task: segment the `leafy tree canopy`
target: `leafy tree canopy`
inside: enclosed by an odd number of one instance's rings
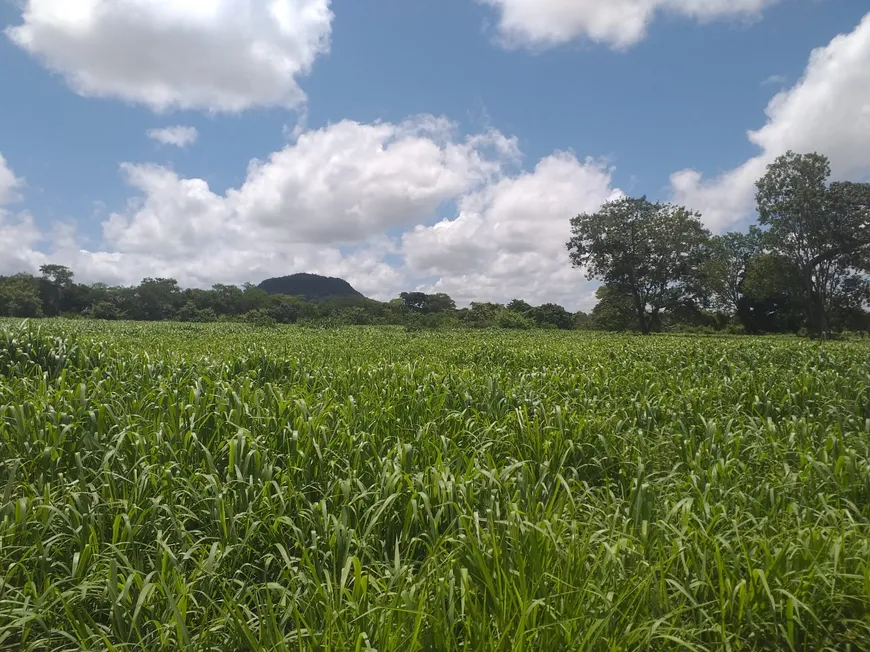
[[[709,254],[709,233],[702,225],[697,214],[672,204],[654,203],[642,197],[620,199],[606,203],[598,212],[579,215],[571,220],[572,236],[567,245],[572,265],[586,269],[588,278],[600,280],[609,286],[622,288],[631,298],[636,320],[642,333],[648,333],[661,310],[700,289],[700,267]]]

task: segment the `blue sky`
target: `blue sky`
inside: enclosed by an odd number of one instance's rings
[[[183,5],[165,0],[0,0],[0,89],[0,248],[0,273],[32,271],[47,260],[71,265],[81,280],[128,284],[147,276],[175,276],[184,285],[253,281],[300,270],[342,276],[372,297],[389,298],[406,289],[447,291],[460,301],[523,299],[589,308],[594,286],[568,264],[563,248],[569,218],[622,193],[677,201],[701,212],[713,231],[743,228],[752,217],[752,183],[772,157],[790,148],[826,152],[837,176],[863,180],[870,172],[870,23],[867,4],[854,0],[467,0],[433,2],[329,0],[199,0]],[[181,147],[148,134],[170,126],[196,137]]]

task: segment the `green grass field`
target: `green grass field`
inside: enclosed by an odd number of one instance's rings
[[[184,325],[46,321],[26,327],[6,322],[0,332],[0,650],[573,650],[867,650],[870,639],[870,343],[812,343],[794,338],[719,338],[600,336],[553,332],[516,333],[476,332],[407,333],[389,329],[261,329],[240,325]]]

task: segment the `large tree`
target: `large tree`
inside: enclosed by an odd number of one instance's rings
[[[801,288],[800,275],[790,260],[774,252],[763,252],[752,258],[748,263],[741,288],[742,294],[738,306],[738,315],[747,333],[765,333],[798,332],[804,323],[803,293]]]
[[[177,282],[174,278],[145,278],[136,289],[137,307],[139,312],[135,317],[146,320],[156,320],[171,319],[181,306],[182,295]]]
[[[39,280],[34,276],[24,273],[0,278],[0,316],[23,317],[27,318],[43,316],[42,302],[39,296],[38,287]]]
[[[870,268],[870,183],[827,183],[831,172],[828,158],[817,153],[799,154],[790,151],[774,160],[757,184],[757,204],[760,223],[768,227],[767,236],[768,245],[772,251],[790,261],[799,277],[803,295],[803,303],[809,327],[818,335],[827,335],[830,331],[830,312],[851,296],[864,296],[855,289],[866,284],[866,273]]]
[[[429,294],[421,292],[401,292],[400,297],[406,307],[412,311],[426,314],[446,311],[455,309],[455,303],[449,295],[443,293]]]
[[[523,314],[529,314],[533,310],[533,306],[521,299],[513,299],[506,305],[506,309]]]
[[[529,315],[539,326],[553,326],[561,330],[570,330],[574,328],[575,324],[574,316],[566,310],[563,306],[552,303],[549,303],[533,308]]]
[[[40,295],[46,313],[50,315],[57,315],[67,308],[64,300],[72,287],[74,274],[68,267],[56,264],[45,264],[40,267],[41,278],[40,283]]]
[[[715,308],[724,312],[733,313],[737,312],[745,295],[744,283],[748,267],[751,261],[763,252],[763,244],[764,234],[753,224],[747,233],[735,232],[714,236],[710,239],[709,258],[702,264],[702,278],[705,288],[713,300]]]
[[[631,298],[635,316],[641,333],[648,334],[662,310],[698,292],[701,265],[707,254],[709,233],[702,225],[697,214],[682,207],[664,203],[653,203],[643,197],[621,199],[605,203],[598,212],[581,214],[571,220],[572,237],[567,244],[572,265],[586,269],[588,278],[600,280],[609,286],[624,290]]]
[[[589,317],[589,327],[595,330],[614,331],[636,331],[638,327],[638,322],[632,298],[626,290],[619,286],[603,284],[596,291],[597,302]]]

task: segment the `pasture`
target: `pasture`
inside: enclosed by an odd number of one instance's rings
[[[0,650],[547,650],[870,650],[870,343],[771,338],[589,335],[575,332],[410,332],[387,328],[260,328],[239,324],[180,325],[48,320],[0,327]]]

